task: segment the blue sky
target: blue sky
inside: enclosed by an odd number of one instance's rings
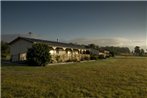
[[[4,34],[17,34],[15,33],[23,34],[28,32],[32,32],[37,35],[49,40],[56,40],[56,38],[59,38],[59,40],[64,41],[70,41],[77,42],[81,41],[81,45],[85,43],[84,40],[94,42],[93,40],[98,41],[106,39],[121,41],[123,40],[131,42],[132,45],[136,45],[136,41],[140,43],[137,45],[146,45],[146,40],[147,34],[146,36],[147,28],[147,2],[102,2],[98,1],[92,2],[85,2],[81,1],[75,2],[69,1],[71,2],[54,2],[48,1],[40,2],[42,1],[30,2],[25,1],[23,2],[16,2],[12,1],[14,2],[2,2],[2,16],[1,14],[2,20],[2,29],[1,33]]]

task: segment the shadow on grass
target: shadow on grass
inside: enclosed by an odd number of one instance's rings
[[[5,67],[12,66],[10,67],[15,66],[20,66],[25,67],[23,66],[32,67],[43,67],[41,66],[33,66],[29,65],[25,62],[13,62],[7,61],[9,62],[3,62],[2,60],[1,65],[1,67]]]

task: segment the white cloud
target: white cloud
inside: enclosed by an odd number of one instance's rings
[[[145,49],[146,47],[147,49],[147,44],[145,40],[132,40],[124,38],[80,38],[76,39],[70,40],[70,42],[81,44],[91,44],[91,43],[101,46],[116,46],[125,47],[129,47],[131,50],[134,49],[135,46],[140,46],[140,47]]]

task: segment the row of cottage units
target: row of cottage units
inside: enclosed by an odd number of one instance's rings
[[[101,53],[96,50],[83,47],[83,46],[73,44],[57,42],[45,40],[30,38],[23,37],[19,37],[15,39],[9,43],[10,47],[11,59],[12,62],[20,61],[24,61],[28,59],[26,57],[27,51],[30,47],[31,48],[34,43],[44,43],[48,44],[48,45],[50,49],[50,51],[49,51],[51,55],[52,63],[62,62],[75,61],[88,60],[90,59],[90,55],[92,54],[97,55],[101,55],[105,53]],[[104,54],[106,55],[108,54],[108,50],[107,53]]]

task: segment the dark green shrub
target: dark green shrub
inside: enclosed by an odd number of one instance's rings
[[[44,66],[50,62],[51,62],[51,57],[49,52],[49,48],[47,44],[39,43],[35,43],[37,44],[33,44],[32,47],[33,48],[28,49],[27,54],[27,61],[29,65],[38,66]]]
[[[61,62],[60,57],[61,56],[56,56],[56,60],[57,62]]]
[[[113,58],[115,56],[114,52],[110,51],[110,54]]]
[[[89,60],[89,57],[85,56],[84,59],[85,60]]]
[[[78,62],[79,61],[75,58],[71,60],[74,62]]]
[[[11,59],[10,54],[10,48],[8,44],[8,43],[1,41],[1,60],[10,60]]]
[[[70,59],[65,62],[72,62],[72,60]]]
[[[84,57],[81,57],[80,61],[84,61]]]
[[[97,60],[98,59],[98,55],[91,54],[90,56],[90,60]]]
[[[106,59],[106,56],[104,55],[99,55],[99,59]]]

